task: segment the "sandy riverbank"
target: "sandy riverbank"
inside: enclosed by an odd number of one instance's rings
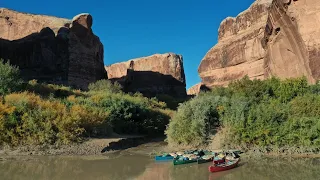
[[[15,148],[3,147],[0,148],[0,157],[21,156],[35,156],[39,155],[54,156],[99,156],[111,153],[124,152],[132,154],[148,155],[153,156],[165,152],[171,152],[182,151],[190,149],[195,149],[188,147],[169,147],[167,143],[164,141],[164,137],[160,138],[149,138],[141,136],[135,136],[119,135],[115,134],[111,137],[105,138],[92,138],[88,139],[82,143],[78,144],[64,145],[59,147],[51,146],[24,146]],[[248,157],[271,156],[287,157],[306,158],[320,158],[320,153],[294,153],[285,151],[283,152],[265,152],[258,150],[252,150],[254,149],[242,151],[245,152],[240,156]],[[219,146],[210,144],[207,146],[202,147],[199,149],[204,149],[211,150],[215,152],[220,152],[226,150]]]
[[[82,143],[66,145],[59,146],[59,147],[51,145],[41,146],[22,146],[13,148],[9,147],[0,147],[0,156],[17,156],[40,155],[100,155],[106,153],[111,152],[128,149],[129,148],[138,146],[152,140],[142,136],[138,136],[116,135],[116,134],[112,136],[107,138],[89,138]]]

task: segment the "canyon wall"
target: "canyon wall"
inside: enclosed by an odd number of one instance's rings
[[[106,78],[106,74],[103,63],[103,46],[98,37],[94,35],[91,28],[93,22],[91,14],[81,14],[75,17],[71,20],[41,15],[37,15],[22,13],[7,9],[1,7],[0,12],[0,58],[6,60],[10,60],[10,63],[19,67],[21,71],[21,75],[25,80],[36,79],[41,82],[68,85],[76,88],[87,89],[88,84],[96,81],[100,79]]]
[[[283,78],[297,77],[302,75],[306,76],[309,82],[313,83],[320,78],[320,74],[319,70],[320,66],[320,0],[274,0],[270,7],[268,19],[266,27],[265,37],[263,43],[266,51],[265,60],[266,71],[265,73],[267,77],[274,75]]]
[[[218,42],[205,56],[202,60],[200,65],[198,71],[203,83],[209,87],[220,85],[226,86],[230,81],[240,79],[247,75],[251,79],[264,79],[274,75],[283,78],[306,76],[309,82],[313,83],[318,79],[320,74],[317,70],[320,65],[319,57],[320,31],[320,1],[316,0],[257,0],[252,4],[250,8],[240,14],[235,18],[227,18],[220,24]]]
[[[108,74],[108,78],[112,81],[115,81],[121,84],[127,92],[140,92],[147,96],[154,96],[158,94],[167,94],[173,96],[183,97],[186,96],[186,89],[185,76],[183,66],[183,59],[181,55],[170,53],[164,54],[156,54],[151,56],[134,59],[125,62],[113,64],[105,67]]]

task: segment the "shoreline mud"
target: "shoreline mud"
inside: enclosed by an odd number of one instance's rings
[[[65,145],[57,147],[53,146],[23,146],[14,148],[6,147],[0,147],[0,159],[6,159],[6,157],[25,156],[25,157],[32,156],[82,156],[86,157],[90,156],[95,157],[107,155],[111,153],[117,153],[126,152],[130,154],[136,154],[153,156],[157,154],[164,152],[183,151],[189,149],[186,147],[171,147],[164,141],[164,137],[156,138],[151,138],[140,136],[122,136],[119,135],[108,138],[91,138],[82,143],[78,144]],[[278,152],[274,151],[270,152],[264,152],[257,150],[249,150],[243,151],[242,156],[247,157],[257,157],[261,156],[276,157],[308,158],[320,158],[320,153],[315,153],[311,152],[305,153],[300,153]],[[219,149],[213,149],[209,147],[204,147],[200,148],[220,152],[226,149],[223,148]]]

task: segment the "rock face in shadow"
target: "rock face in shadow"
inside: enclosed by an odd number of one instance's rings
[[[227,85],[230,81],[240,79],[246,75],[253,79],[264,79],[274,75],[283,78],[306,76],[309,82],[312,83],[319,78],[320,74],[317,70],[320,65],[319,57],[320,37],[320,1],[316,0],[256,0],[249,9],[241,13],[235,18],[227,18],[221,24],[219,30],[219,41],[204,57],[198,69],[202,82],[209,87],[220,85]]]
[[[165,54],[157,54],[147,57],[130,60],[126,62],[118,63],[105,67],[108,74],[108,78],[112,81],[115,81],[121,84],[127,92],[139,92],[147,96],[154,96],[158,94],[167,94],[173,96],[182,97],[186,97],[186,89],[185,76],[183,66],[183,59],[181,55],[177,55],[172,53]]]
[[[21,71],[22,77],[26,80],[36,79],[41,82],[68,85],[76,88],[87,89],[88,84],[103,78],[107,78],[103,63],[103,46],[98,37],[94,35],[91,28],[92,24],[92,16],[88,14],[81,14],[70,20],[48,16],[27,14],[1,8],[0,11],[0,58],[6,60],[10,60],[10,63],[19,67]]]

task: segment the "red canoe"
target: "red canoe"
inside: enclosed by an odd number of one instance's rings
[[[209,166],[209,171],[212,172],[218,172],[228,170],[235,168],[238,164],[240,160],[240,158],[237,158],[239,159],[233,161],[229,161],[225,163],[216,165]]]

